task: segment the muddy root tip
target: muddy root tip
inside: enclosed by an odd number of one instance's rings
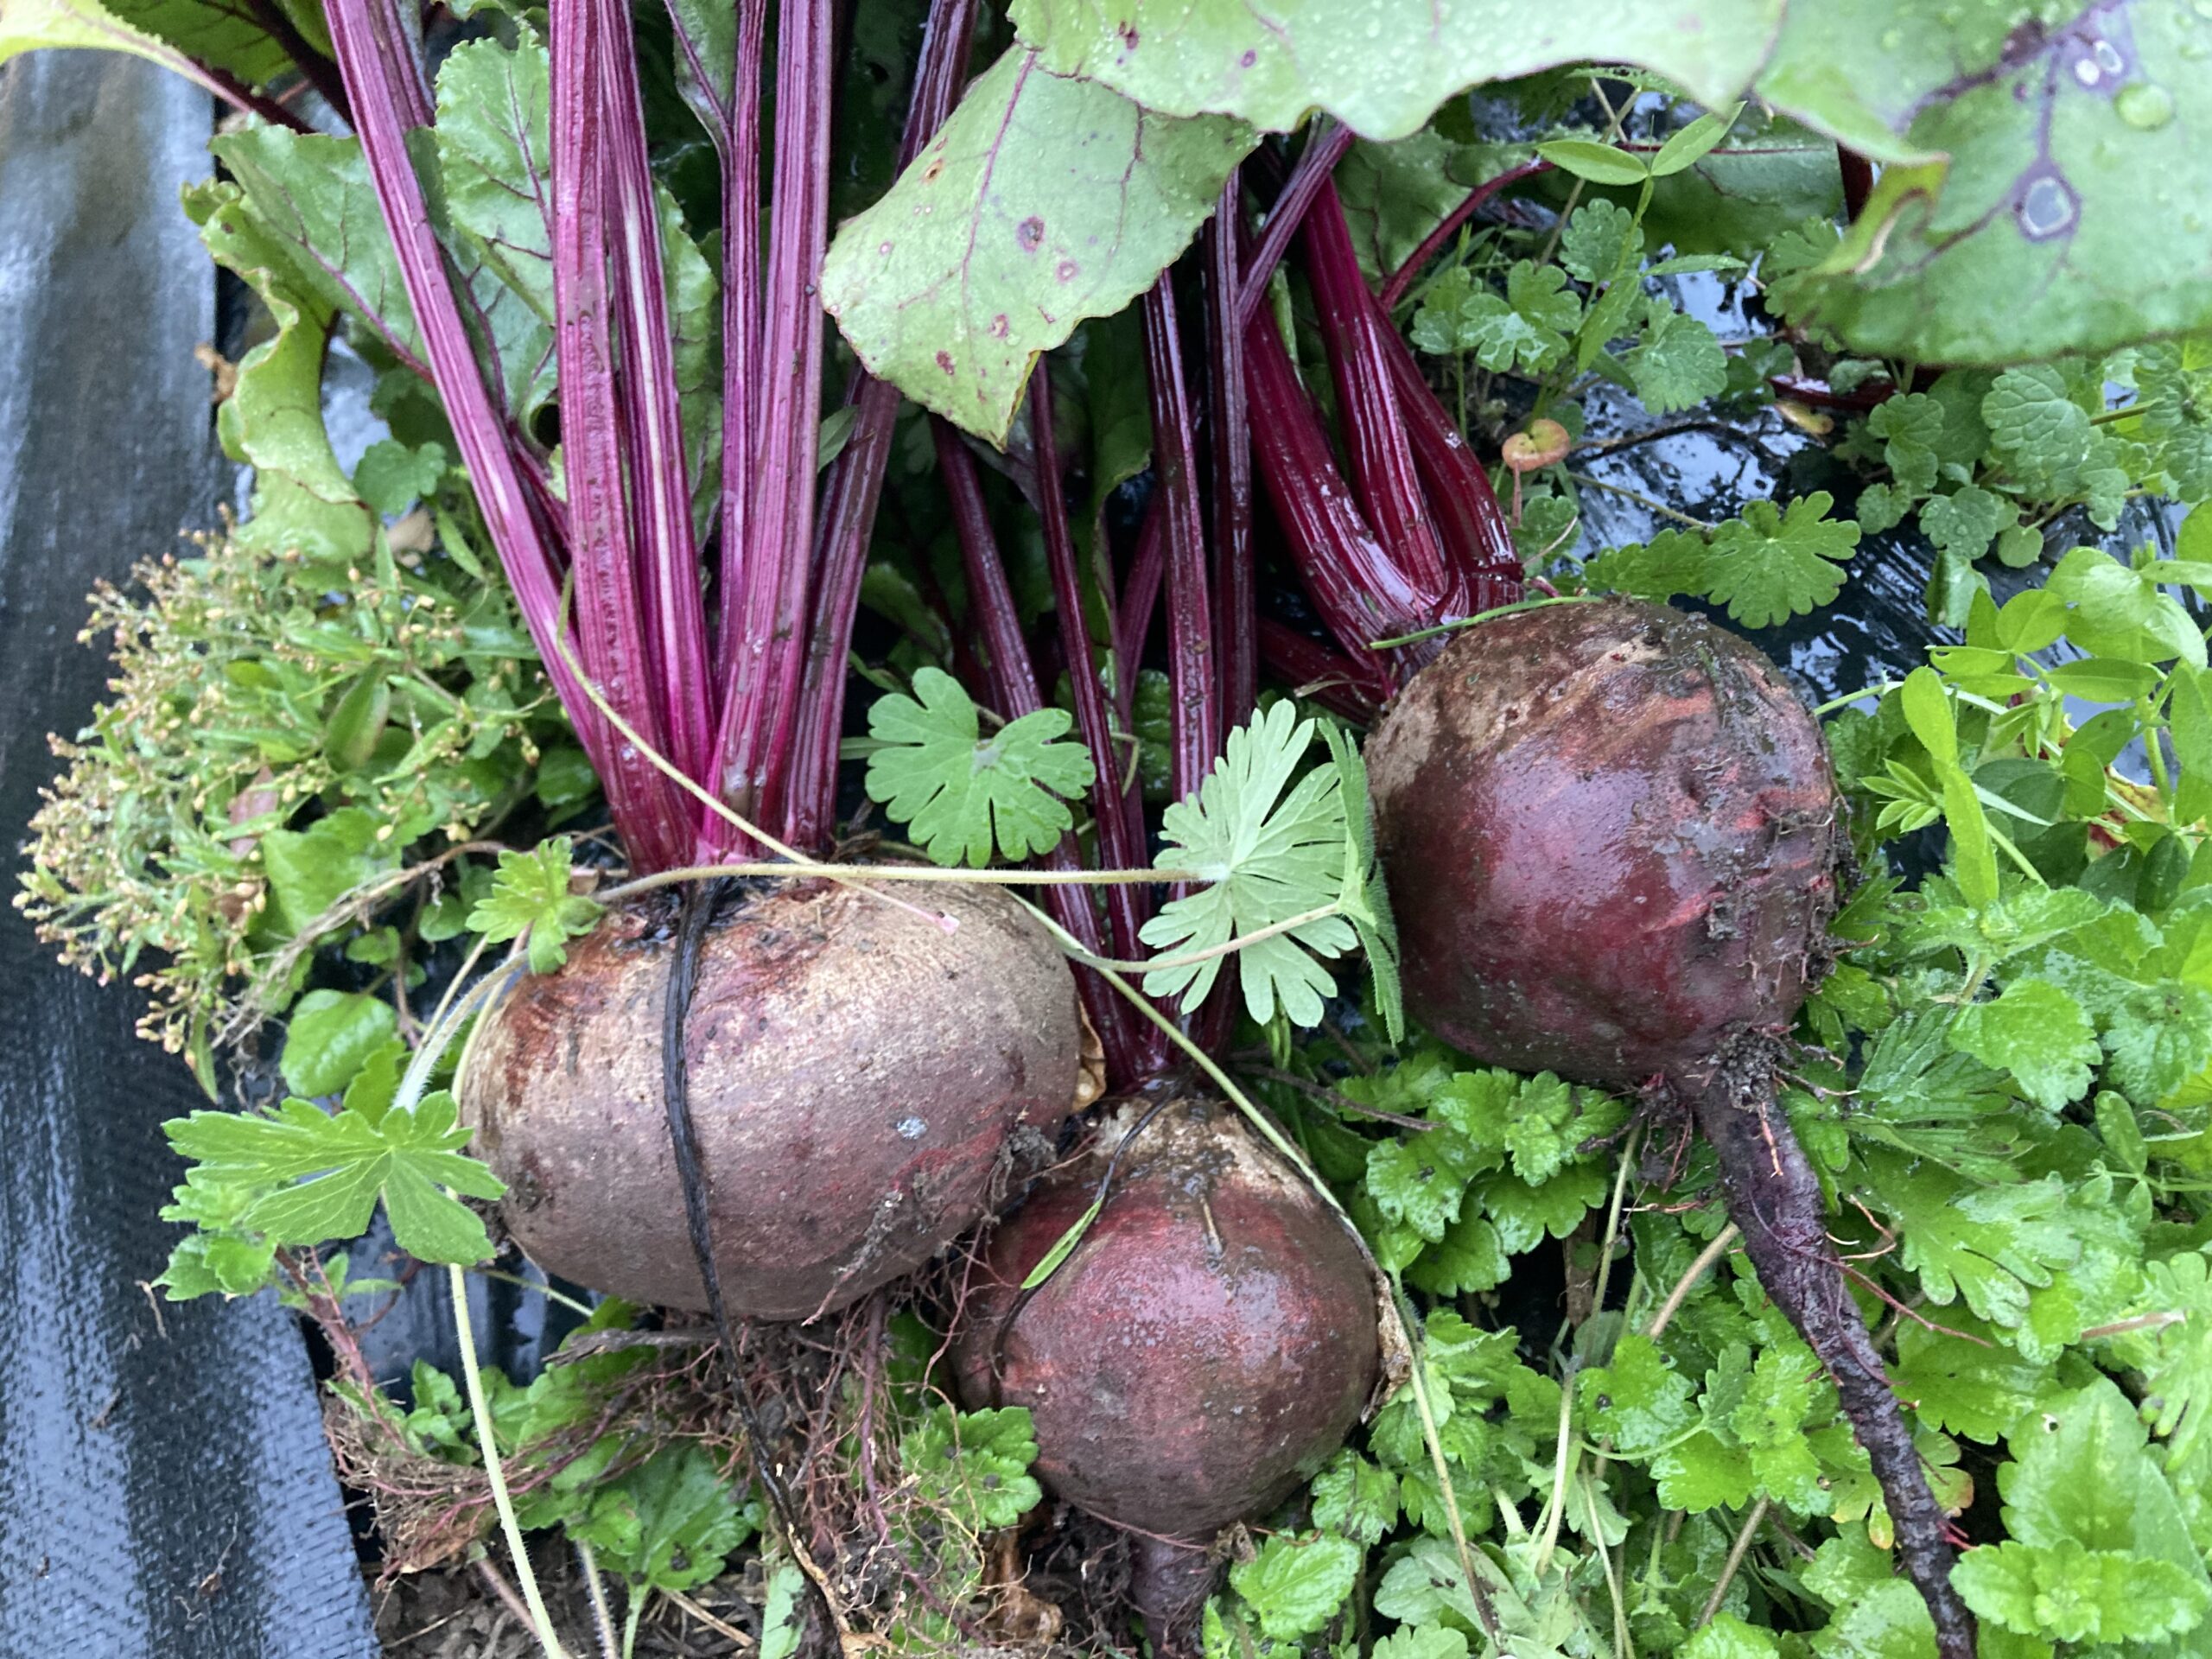
[[[1820,1184],[1779,1103],[1773,1065],[1761,1044],[1753,1040],[1732,1048],[1694,1088],[1677,1086],[1716,1154],[1729,1212],[1762,1286],[1814,1351],[1836,1386],[1842,1410],[1867,1454],[1893,1525],[1897,1560],[1929,1607],[1940,1659],[1976,1659],[1975,1620],[1950,1580],[1955,1559],[1944,1513],[1933,1494],[1908,1421],[1827,1236],[1826,1207]]]
[[[1221,1565],[1206,1544],[1168,1540],[1133,1533],[1131,1599],[1141,1618],[1146,1637],[1157,1659],[1198,1659],[1202,1651],[1201,1630],[1204,1607],[1218,1580]]]

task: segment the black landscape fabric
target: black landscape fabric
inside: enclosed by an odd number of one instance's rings
[[[92,1659],[345,1659],[377,1652],[366,1596],[321,1428],[310,1363],[295,1320],[270,1300],[157,1306],[143,1284],[160,1271],[175,1230],[156,1217],[181,1172],[158,1124],[195,1104],[196,1090],[178,1062],[131,1036],[137,998],[58,967],[13,910],[0,913],[0,1656],[83,1655]],[[180,185],[206,175],[213,109],[205,92],[151,65],[105,52],[37,53],[0,67],[0,798],[12,893],[23,827],[53,767],[44,736],[82,727],[105,681],[103,657],[76,644],[92,584],[176,548],[179,524],[208,524],[229,474],[213,441],[207,376],[192,350],[214,336],[214,273],[176,204]]]

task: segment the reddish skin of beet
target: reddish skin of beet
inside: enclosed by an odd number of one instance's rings
[[[685,1033],[690,1107],[701,1147],[720,1281],[735,1317],[799,1320],[842,1306],[920,1265],[982,1216],[1005,1181],[1023,1130],[1039,1152],[1077,1101],[1082,1033],[1071,973],[1041,928],[1003,896],[969,887],[932,891],[928,906],[958,920],[950,934],[924,914],[844,886],[814,882],[753,894],[720,918],[704,944]],[[478,1129],[475,1149],[509,1185],[502,1217],[526,1252],[550,1272],[629,1299],[696,1310],[706,1306],[664,1110],[662,1043],[672,948],[671,907],[650,902],[610,915],[556,974],[524,979],[484,1024],[461,1090],[463,1116]]]
[[[1762,1283],[1823,1360],[1884,1490],[1902,1563],[1930,1604],[1943,1659],[1973,1659],[1974,1621],[1948,1582],[1953,1554],[1905,1422],[1827,1236],[1820,1185],[1774,1099],[1779,1040],[1821,973],[1844,843],[1839,800],[1817,724],[1763,654],[1723,629],[1663,606],[1611,599],[1519,612],[1468,629],[1409,684],[1366,746],[1382,859],[1397,904],[1407,1001],[1421,1022],[1461,1049],[1492,1063],[1669,1097],[1689,1109],[1719,1156],[1727,1202]]]
[[[1701,1074],[1737,1032],[1785,1027],[1806,995],[1834,896],[1839,807],[1818,728],[1770,663],[1742,639],[1666,607],[1608,600],[1505,615],[1466,631],[1405,690],[1366,747],[1382,859],[1402,904],[1399,922],[1408,1000],[1427,1027],[1474,1056],[1522,1071],[1549,1070],[1619,1088]]]
[[[1217,1103],[1185,1100],[1164,1108],[1123,1155],[1106,1205],[1076,1251],[999,1332],[1021,1281],[1092,1202],[1111,1149],[1141,1111],[1126,1108],[1101,1130],[1098,1152],[1042,1185],[990,1239],[953,1355],[963,1395],[976,1404],[1027,1405],[1035,1415],[1040,1478],[1067,1500],[1122,1525],[1172,1538],[1195,1540],[1278,1502],[1338,1449],[1373,1389],[1378,1362],[1375,1285],[1357,1245],[1320,1200]]]
[[[1229,1107],[1215,1102],[1179,1099],[1161,1109],[1123,1153],[1104,1207],[1073,1254],[1024,1302],[1020,1283],[1095,1199],[1109,1157],[1152,1103],[1128,1102],[1101,1129],[1093,1153],[1052,1176],[988,1240],[952,1351],[962,1397],[972,1407],[1027,1406],[1034,1416],[1039,1478],[1063,1499],[1141,1533],[1136,1599],[1160,1641],[1179,1647],[1178,1626],[1203,1600],[1215,1568],[1202,1554],[1160,1548],[1160,1540],[1205,1543],[1224,1525],[1267,1510],[1313,1474],[1343,1442],[1373,1391],[1380,1363],[1375,1283],[1357,1244],[1300,1177],[1261,1146]]]

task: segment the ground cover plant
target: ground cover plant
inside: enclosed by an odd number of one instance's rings
[[[237,105],[186,208],[257,320],[218,378],[222,436],[251,480],[239,522],[94,609],[118,652],[115,697],[60,753],[22,906],[70,959],[150,991],[149,1027],[216,1097],[182,1121],[168,1294],[283,1295],[327,1348],[332,1441],[391,1575],[475,1562],[550,1652],[647,1653],[670,1630],[750,1649],[1862,1659],[2183,1655],[2212,1630],[2212,1470],[2202,1428],[2212,1044],[2207,591],[2212,591],[2212,219],[2189,166],[2212,103],[2212,23],[2172,4],[1563,7],[1541,28],[1455,6],[818,5],[74,4],[8,15],[0,50],[124,39]],[[580,1325],[535,1375],[479,1363],[466,1277],[543,1269]],[[430,1265],[446,1269],[467,1362],[379,1376],[362,1334]],[[335,353],[367,365],[384,436],[344,458],[323,401]],[[1904,588],[1916,625],[1836,678],[1832,660]]]

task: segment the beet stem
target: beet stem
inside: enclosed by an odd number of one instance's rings
[[[982,495],[976,462],[956,431],[939,417],[931,416],[931,426],[962,552],[970,598],[970,619],[982,633],[988,658],[982,683],[996,711],[1010,721],[1045,706]],[[1128,1012],[1086,969],[1077,969],[1077,986],[1106,1055],[1110,1074],[1120,1081],[1149,1070],[1155,1045],[1133,1023]],[[1061,925],[1094,954],[1103,954],[1099,918],[1090,893],[1071,884],[1048,888],[1043,900]],[[1042,861],[1049,869],[1071,871],[1081,868],[1071,838],[1065,836]],[[1135,887],[1116,887],[1107,892],[1109,917],[1128,912]],[[1114,764],[1111,749],[1093,747],[1094,763],[1101,777],[1110,779]],[[1107,835],[1111,820],[1100,816],[1102,840],[1110,861],[1125,868]]]
[[[1423,268],[1469,219],[1501,191],[1529,177],[1554,170],[1554,162],[1539,159],[1514,167],[1478,185],[1448,213],[1386,282],[1378,297],[1386,310],[1395,309]]]
[[[1215,625],[1224,722],[1231,728],[1249,721],[1256,705],[1258,657],[1255,574],[1252,556],[1253,486],[1250,433],[1243,365],[1243,332],[1236,312],[1240,280],[1236,219],[1241,187],[1239,173],[1233,171],[1205,236],[1211,434],[1214,460]]]
[[[789,840],[812,851],[823,848],[835,826],[840,744],[848,683],[848,662],[859,597],[902,394],[896,386],[857,371],[849,401],[856,411],[852,436],[829,472],[817,527],[812,620],[798,699],[798,725],[785,783]],[[950,113],[969,55],[977,0],[932,0],[899,152],[901,168],[909,163]]]
[[[1054,429],[1054,397],[1047,369],[1041,366],[1031,380],[1031,425],[1035,451],[1038,504],[1059,626],[1062,653],[1066,659],[1078,732],[1093,755],[1096,769],[1092,801],[1102,861],[1109,868],[1132,868],[1140,865],[1145,843],[1141,794],[1122,788],[1122,762],[1116,744],[1106,694],[1086,625],[1074,543],[1064,500]],[[1139,931],[1149,912],[1149,895],[1144,888],[1116,887],[1104,895],[1115,954],[1135,957],[1140,946]],[[1116,672],[1133,686],[1135,671],[1133,658],[1116,663]]]
[[[604,118],[601,156],[604,202],[621,366],[615,390],[627,431],[631,516],[636,526],[639,582],[653,699],[658,702],[671,754],[694,778],[708,776],[714,727],[713,688],[677,389],[656,191],[649,161],[639,65],[626,6],[597,0],[600,51],[594,54]]]
[[[724,575],[741,585],[734,633],[729,595],[723,600],[722,693],[715,791],[755,821],[781,827],[783,778],[796,727],[798,695],[803,678],[813,550],[823,321],[813,288],[826,247],[832,55],[827,7],[819,0],[785,0],[779,10],[772,192],[764,318],[755,384],[740,391],[754,397],[748,521],[734,545],[726,522]],[[708,832],[718,846],[728,839],[727,829],[710,823]]]
[[[1206,777],[1221,749],[1220,696],[1214,661],[1212,628],[1192,428],[1171,274],[1164,275],[1143,299],[1151,409],[1166,555],[1171,683],[1171,791],[1178,800],[1190,797]]]
[[[657,752],[671,753],[641,589],[633,518],[625,489],[629,432],[617,372],[616,315],[626,297],[610,273],[615,237],[610,208],[614,168],[604,117],[612,54],[605,38],[607,20],[598,0],[555,0],[550,14],[555,346],[563,397],[563,421],[578,656],[609,703]],[[691,851],[690,815],[636,743],[617,744],[600,775],[632,861],[647,871],[680,863]],[[671,756],[681,767],[691,758],[679,746]]]
[[[1762,1286],[1827,1369],[1859,1444],[1866,1450],[1891,1521],[1898,1560],[1929,1607],[1942,1659],[1974,1659],[1975,1621],[1949,1580],[1955,1556],[1911,1433],[1827,1236],[1821,1185],[1775,1096],[1770,1045],[1757,1040],[1724,1057],[1704,1087],[1682,1090],[1719,1164],[1727,1205]]]
[[[1260,239],[1246,264],[1236,302],[1239,325],[1249,325],[1262,306],[1269,282],[1318,192],[1330,181],[1333,168],[1349,149],[1354,136],[1349,127],[1332,122],[1326,131],[1311,138],[1272,208]]]
[[[1372,303],[1334,186],[1324,181],[1304,219],[1300,238],[1334,385],[1351,478],[1364,516],[1404,576],[1424,595],[1430,607],[1451,614],[1462,596],[1453,592],[1450,570],[1416,471],[1407,414],[1390,370],[1385,336],[1396,333],[1388,313]]]
[[[520,444],[487,385],[462,316],[454,280],[435,234],[424,194],[407,149],[406,133],[431,121],[422,69],[396,0],[334,0],[327,10],[334,48],[356,118],[356,129],[423,346],[429,373],[447,412],[488,531],[548,674],[599,776],[608,776],[617,740],[565,660],[558,524],[531,456]]]

